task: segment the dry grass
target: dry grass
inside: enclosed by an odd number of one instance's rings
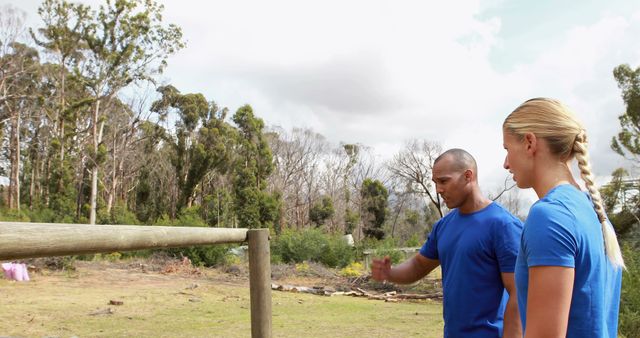
[[[47,270],[31,275],[33,281],[21,283],[0,279],[0,302],[2,310],[0,325],[0,336],[35,337],[250,337],[250,306],[248,282],[245,277],[226,274],[213,269],[202,269],[197,274],[181,272],[165,274],[104,263],[80,263],[76,272],[51,272]],[[441,303],[429,301],[392,303],[343,296],[329,297],[273,291],[272,298],[273,337],[442,337],[443,324]],[[123,305],[108,305],[111,300],[123,301]]]

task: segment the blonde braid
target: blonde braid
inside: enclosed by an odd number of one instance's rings
[[[590,161],[587,148],[588,143],[585,131],[582,129],[575,139],[573,147],[573,152],[577,161],[581,176],[591,197],[594,208],[602,227],[603,236],[606,254],[613,265],[618,267],[626,268],[624,262],[614,229],[607,219],[600,193],[596,188],[590,165]]]

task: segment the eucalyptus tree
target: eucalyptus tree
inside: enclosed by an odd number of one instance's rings
[[[614,69],[613,74],[621,91],[622,96],[625,106],[625,111],[618,117],[621,129],[618,135],[612,138],[611,145],[612,149],[622,156],[628,157],[638,163],[640,154],[640,67],[634,69],[627,64],[623,64]]]
[[[179,191],[176,208],[177,210],[191,206],[195,198],[194,193],[197,188],[201,188],[206,175],[213,171],[224,173],[229,169],[236,136],[236,132],[226,121],[227,109],[218,107],[214,102],[210,102],[200,93],[181,94],[174,86],[162,86],[157,89],[163,96],[152,104],[151,110],[163,116],[174,114],[178,117],[175,127],[175,135],[166,138],[173,149],[171,157],[171,162],[175,170],[175,174]]]
[[[268,194],[266,190],[267,186],[267,179],[274,169],[273,156],[263,131],[264,127],[263,120],[255,116],[252,109],[249,105],[244,105],[237,110],[232,119],[238,130],[238,142],[233,165],[235,206],[236,216],[241,227],[256,228],[275,226],[274,222],[278,219],[278,211],[280,202],[278,194]]]
[[[78,62],[83,59],[82,53],[87,47],[84,37],[85,31],[91,20],[90,7],[79,3],[74,3],[63,0],[44,0],[38,9],[38,13],[44,23],[43,27],[36,30],[30,29],[31,36],[37,45],[41,47],[49,54],[53,56],[56,70],[53,77],[57,82],[57,105],[53,111],[53,133],[60,144],[59,151],[59,162],[63,164],[65,155],[67,136],[65,132],[65,126],[68,122],[68,118],[67,81],[68,73],[78,72]]]
[[[36,108],[37,103],[33,94],[37,90],[40,65],[38,52],[24,44],[15,42],[10,45],[8,53],[0,56],[0,62],[2,66],[1,77],[3,96],[0,106],[0,115],[3,121],[9,121],[9,145],[8,149],[10,166],[8,203],[10,209],[20,209],[20,184],[22,156],[21,152],[23,145],[21,138],[25,125],[24,120],[28,120]]]
[[[151,0],[107,0],[106,5],[102,5],[82,31],[87,47],[84,53],[84,60],[80,71],[85,84],[91,93],[92,108],[90,133],[91,137],[90,148],[91,189],[90,202],[90,223],[95,224],[99,169],[102,164],[99,160],[104,147],[102,143],[105,119],[100,105],[109,101],[122,89],[135,82],[148,80],[153,81],[154,77],[163,71],[168,57],[184,47],[181,29],[171,24],[164,26],[162,22],[163,6]]]
[[[362,183],[360,194],[362,199],[361,206],[361,215],[364,225],[363,232],[366,237],[373,238],[380,240],[384,238],[386,234],[382,228],[388,214],[388,191],[382,183],[381,181],[368,178],[366,178]]]

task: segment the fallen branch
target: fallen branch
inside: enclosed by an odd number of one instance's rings
[[[320,287],[293,286],[289,285],[280,285],[272,283],[271,288],[278,291],[293,292],[307,293],[326,296],[341,296],[364,297],[374,300],[383,300],[389,302],[396,302],[404,300],[442,299],[442,292],[436,291],[426,294],[400,294],[395,291],[392,291],[380,294],[373,294],[363,289],[357,287],[350,291],[333,291]]]

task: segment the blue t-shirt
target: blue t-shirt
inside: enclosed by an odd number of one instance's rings
[[[522,235],[521,248],[516,265],[516,283],[519,306],[523,328],[526,329],[526,317],[529,271],[529,267],[540,266],[558,266],[575,268],[575,275],[568,324],[567,337],[617,337],[618,316],[621,282],[621,269],[615,269],[608,259],[605,253],[602,230],[591,201],[586,194],[568,184],[555,187],[531,207]]]
[[[500,205],[494,202],[481,210],[467,214],[460,213],[456,208],[435,224],[426,242],[419,253],[427,258],[439,260],[442,269],[444,333],[445,337],[502,337],[504,311],[508,297],[502,282],[501,273],[513,273],[518,250],[522,227],[521,221],[512,215]]]

